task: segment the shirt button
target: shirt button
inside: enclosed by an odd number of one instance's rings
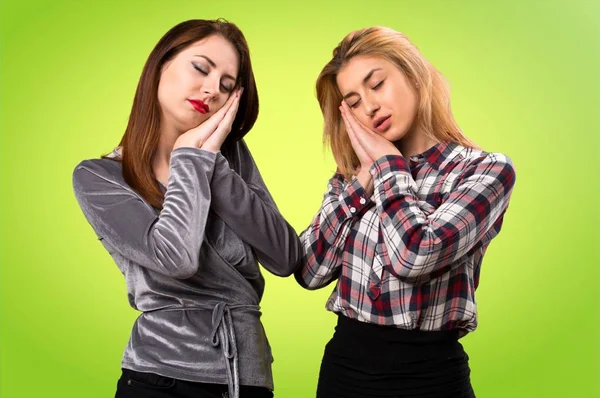
[[[366,203],[366,199],[365,198],[361,198],[360,200],[360,204],[365,204]]]
[[[356,208],[355,207],[351,207],[350,210],[350,211],[353,215],[356,211]]]

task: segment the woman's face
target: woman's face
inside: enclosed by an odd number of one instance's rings
[[[383,58],[375,56],[356,56],[348,61],[340,70],[337,76],[337,85],[344,99],[357,119],[366,127],[392,142],[402,139],[411,128],[415,119],[418,108],[418,94],[416,89],[403,72],[394,64]]]
[[[192,44],[180,52],[163,66],[158,89],[158,100],[161,107],[162,117],[162,122],[173,127],[178,131],[182,133],[199,125],[220,109],[224,104],[234,89],[237,80],[239,64],[239,56],[232,44],[220,35],[213,35]]]

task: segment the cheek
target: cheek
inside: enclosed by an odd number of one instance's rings
[[[176,71],[174,68],[167,78],[168,78],[165,83],[165,92],[172,96],[171,101],[179,99],[184,99],[191,98],[193,93],[198,91],[202,84],[202,79],[193,71],[187,70],[184,68],[178,68]]]
[[[161,80],[159,84],[157,95],[158,101],[162,109],[169,108],[169,102],[168,100],[171,96],[168,89],[169,87],[165,82]]]
[[[413,97],[410,102],[407,106],[406,113],[407,113],[407,117],[411,123],[414,121],[416,117],[418,109],[418,99]]]
[[[169,106],[169,104],[173,103],[177,95],[177,87],[178,83],[176,78],[170,74],[163,74],[159,83],[158,92],[158,99],[162,107],[163,106]]]
[[[407,91],[405,95],[405,98],[407,113],[414,116],[415,115],[418,108],[419,102],[419,97],[417,92],[413,89],[407,88]]]
[[[399,115],[408,122],[410,122],[415,116],[418,108],[418,104],[417,100],[414,96],[409,93],[401,96],[396,103],[396,110]]]
[[[352,109],[352,114],[355,118],[357,120],[362,124],[367,127],[370,128],[372,123],[370,119],[361,108],[362,107],[359,107],[355,109]]]

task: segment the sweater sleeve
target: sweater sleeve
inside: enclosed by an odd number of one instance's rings
[[[253,248],[259,262],[270,272],[279,276],[290,276],[299,264],[301,253],[301,245],[295,230],[280,213],[260,174],[258,169],[244,141],[239,141],[236,148],[237,152],[236,157],[239,162],[239,173],[233,170],[226,159],[221,153],[217,154],[214,173],[211,181],[212,203],[212,209],[239,237]]]
[[[206,223],[211,201],[210,181],[214,170],[215,154],[196,148],[178,148],[172,152],[170,162],[170,174],[162,211],[159,216],[154,209],[129,187],[107,177],[101,166],[94,160],[83,161],[75,169],[73,175],[73,187],[76,198],[87,220],[100,238],[105,240],[120,254],[140,265],[162,274],[176,278],[185,279],[195,274],[198,270],[199,252],[204,239]]]

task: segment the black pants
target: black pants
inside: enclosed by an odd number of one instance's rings
[[[145,373],[134,371],[127,369],[123,369],[122,374],[117,384],[116,398],[220,398],[227,397],[227,385],[202,383],[185,381],[162,376],[152,373]],[[272,398],[273,394],[269,389],[261,387],[240,386],[240,398]]]
[[[381,398],[385,397],[404,398],[475,398],[470,382],[470,372],[467,355],[458,341],[458,332],[435,332],[409,331],[396,328],[364,323],[340,315],[334,336],[326,346],[321,366],[317,391],[317,398]]]

